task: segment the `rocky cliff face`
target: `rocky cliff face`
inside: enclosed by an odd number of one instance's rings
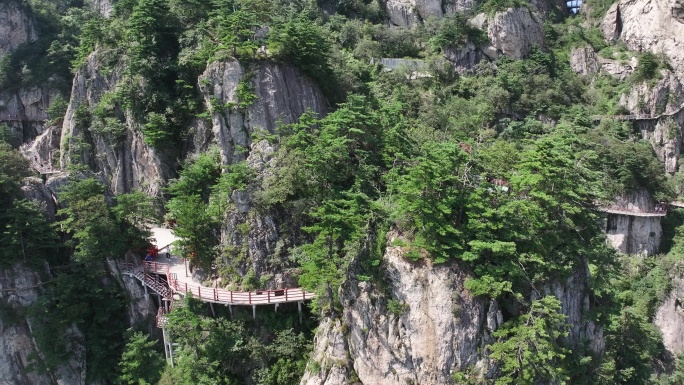
[[[0,270],[0,304],[3,308],[0,312],[0,385],[28,385],[43,384],[76,385],[85,384],[85,348],[77,342],[82,340],[80,333],[74,327],[68,332],[72,334],[68,340],[74,341],[69,348],[72,357],[68,362],[60,366],[54,372],[40,373],[26,370],[31,362],[30,355],[41,356],[41,352],[37,348],[32,336],[32,324],[25,317],[26,308],[35,302],[42,291],[43,282],[36,271],[28,269],[20,264]]]
[[[35,41],[38,37],[35,26],[35,21],[27,11],[21,6],[19,2],[7,1],[0,4],[0,56],[5,54],[15,49],[23,44]]]
[[[622,253],[629,254],[652,255],[658,253],[662,234],[662,229],[660,221],[660,217],[641,217],[629,215],[613,214],[607,214],[606,227],[606,235],[609,242],[613,247]],[[650,211],[654,209],[655,204],[648,193],[645,189],[640,189],[625,196],[616,198],[616,206],[639,212],[642,211]]]
[[[28,142],[45,130],[44,124],[48,117],[46,111],[54,99],[61,95],[59,91],[46,84],[15,90],[0,90],[0,124],[6,124],[11,130],[13,144],[17,146]],[[18,2],[9,1],[0,3],[0,58],[25,44],[29,44],[35,41],[38,37],[33,16]]]
[[[518,8],[510,8],[505,11],[488,14],[479,14],[470,20],[470,24],[477,28],[487,32],[489,44],[483,48],[489,57],[496,58],[500,53],[516,59],[520,59],[528,55],[534,47],[544,47],[544,37],[543,26],[544,18],[543,14],[527,7]]]
[[[473,0],[388,0],[385,4],[387,14],[391,24],[405,27],[414,26],[425,20],[432,18],[440,18],[446,16],[451,16],[457,13],[466,13],[474,9],[479,3],[479,1]]]
[[[122,137],[113,138],[106,134],[94,133],[87,120],[81,117],[97,106],[105,93],[115,91],[121,76],[121,67],[110,71],[102,71],[101,52],[95,52],[89,56],[87,62],[75,75],[70,99],[61,130],[60,161],[62,169],[71,163],[80,163],[88,165],[94,172],[101,172],[111,190],[116,194],[129,192],[135,189],[142,191],[152,196],[158,195],[162,186],[171,174],[172,170],[156,150],[144,143],[138,122],[126,111],[120,110],[116,112],[118,123],[126,127]]]
[[[498,302],[472,296],[463,286],[469,276],[455,264],[432,265],[428,259],[414,262],[405,259],[403,248],[390,246],[386,250],[382,263],[387,288],[383,289],[371,283],[358,280],[352,275],[340,290],[340,299],[344,308],[340,319],[324,319],[319,327],[315,340],[313,360],[301,382],[302,385],[340,385],[349,383],[374,384],[451,384],[451,376],[457,371],[466,371],[477,376],[491,378],[496,370],[486,357],[485,346],[494,341],[490,335],[505,321]],[[589,310],[588,270],[577,272],[565,282],[551,284],[543,290],[544,294],[555,294],[562,303],[562,311],[574,325],[568,338],[571,344],[579,344],[588,339],[592,344],[591,348],[597,353],[603,350],[602,329],[584,318]],[[390,242],[398,235],[390,234]]]
[[[655,325],[661,330],[663,337],[663,344],[672,357],[675,357],[684,350],[684,333],[681,332],[684,330],[684,279],[680,274],[681,270],[684,266],[680,265],[676,265],[677,268],[673,274],[672,289],[668,296],[658,309],[654,321]]]
[[[162,304],[155,304],[153,291],[151,294],[145,295],[144,289],[140,282],[135,278],[125,275],[121,275],[118,270],[115,261],[107,260],[107,268],[110,274],[114,277],[118,277],[120,285],[128,295],[128,306],[127,310],[128,324],[135,328],[146,329],[150,335],[160,334],[156,325],[157,306]],[[139,257],[129,253],[126,259],[130,261],[140,261]]]
[[[606,40],[611,41],[623,40],[630,49],[637,51],[650,51],[654,53],[663,53],[670,59],[677,72],[684,72],[684,52],[680,47],[684,40],[684,4],[678,1],[656,0],[620,0],[611,6],[600,26]]]
[[[301,115],[310,110],[322,117],[327,109],[325,99],[319,88],[292,66],[267,62],[258,64],[253,68],[245,68],[237,61],[211,63],[199,78],[200,89],[212,118],[211,134],[198,130],[198,137],[213,136],[220,149],[223,164],[232,164],[245,160],[257,175],[256,181],[243,192],[234,191],[230,199],[231,207],[227,212],[222,231],[222,243],[239,254],[241,262],[235,268],[243,276],[252,270],[258,278],[266,274],[285,257],[280,251],[287,240],[278,229],[285,220],[280,213],[258,210],[253,205],[252,198],[270,168],[275,147],[265,140],[254,139],[261,133],[274,134],[277,124],[295,123]],[[286,278],[279,272],[269,280],[269,286],[281,286]],[[244,106],[244,99],[246,92],[254,97],[253,103]]]

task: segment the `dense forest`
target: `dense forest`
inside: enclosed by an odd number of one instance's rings
[[[462,10],[400,26],[388,21],[387,3],[379,0],[119,0],[112,3],[62,0],[0,0],[0,5],[21,10],[35,23],[36,38],[0,55],[0,91],[7,94],[37,87],[49,88],[53,95],[44,125],[61,131],[60,144],[48,161],[59,176],[38,172],[10,120],[0,126],[0,271],[19,265],[35,270],[45,284],[33,305],[19,306],[0,293],[0,319],[9,326],[29,320],[37,351],[24,370],[59,377],[58,368],[73,359],[74,345],[84,346],[86,384],[298,384],[338,366],[347,366],[346,384],[370,384],[355,365],[317,359],[314,352],[327,322],[340,321],[340,335],[350,335],[351,287],[372,287],[375,306],[399,323],[414,304],[394,294],[387,253],[396,249],[411,266],[443,266],[463,272],[462,290],[453,292],[454,304],[466,296],[500,308],[501,324],[484,337],[476,354],[486,367],[458,360],[445,370],[453,384],[684,384],[684,362],[664,347],[662,331],[653,323],[659,308],[676,285],[684,254],[684,209],[669,207],[656,253],[620,253],[606,241],[606,215],[601,209],[638,192],[654,202],[676,202],[684,193],[684,174],[669,168],[637,121],[601,117],[637,115],[625,100],[636,89],[652,90],[678,73],[667,54],[631,51],[625,43],[606,41],[598,25],[612,4],[605,0],[588,0],[577,15],[555,1],[485,0]],[[130,295],[108,266],[127,255],[141,260],[151,237],[150,226],[173,220],[178,241],[174,246],[207,285],[242,290],[298,286],[316,294],[301,323],[294,307],[280,312],[216,309],[189,296],[176,302],[165,326],[176,344],[173,367],[166,362],[158,329],[129,322]],[[518,55],[492,52],[491,33],[473,21],[480,14],[490,18],[513,9],[532,14],[540,28],[537,41]],[[308,93],[298,95],[290,82],[274,90],[295,106],[297,98],[317,100],[294,117],[266,116],[267,124],[259,127],[258,102],[266,96],[264,68],[295,75]],[[637,63],[620,77],[603,70],[581,75],[570,63],[579,48],[620,63]],[[584,286],[582,319],[570,319],[564,302],[551,289],[579,276]],[[117,184],[124,167],[113,173],[105,149],[132,154],[139,180]],[[240,69],[230,98],[217,90],[217,65]],[[54,214],[25,191],[47,182],[58,200]],[[635,108],[662,117],[684,96],[670,90],[665,103],[652,110],[642,98]],[[212,143],[194,144],[201,127],[230,126],[230,140],[214,130]],[[135,165],[135,153],[155,161],[157,174],[147,174]],[[665,140],[681,140],[681,126],[674,119],[666,121]],[[453,59],[457,52],[470,52],[479,59],[469,63]],[[590,324],[596,329],[593,341],[575,330]],[[75,103],[79,78],[90,92]],[[461,318],[467,309],[443,310],[447,318]],[[383,65],[382,58],[404,58],[397,67]],[[269,225],[277,236],[258,238]],[[347,347],[347,359],[354,362],[353,346]]]

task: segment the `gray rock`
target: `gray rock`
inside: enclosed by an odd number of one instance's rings
[[[601,22],[600,27],[599,27],[605,39],[609,42],[614,42],[618,40],[620,36],[621,32],[621,24],[622,24],[620,16],[619,1],[612,4]]]
[[[480,49],[471,43],[467,43],[464,47],[458,48],[449,47],[445,48],[443,53],[445,58],[450,62],[454,69],[460,73],[473,70],[477,64],[483,61],[489,61],[495,59],[499,53],[490,44]]]
[[[672,288],[666,299],[658,308],[655,316],[654,323],[661,331],[663,338],[663,344],[672,357],[675,357],[684,351],[684,280],[680,273],[684,267],[679,263],[676,267],[672,283]]]
[[[59,164],[60,132],[60,127],[50,126],[31,142],[21,147],[20,150],[26,159],[28,159],[33,169],[41,173],[45,174],[59,171]]]
[[[684,127],[684,87],[678,75],[669,71],[661,70],[661,78],[657,83],[643,82],[632,87],[628,93],[621,96],[620,105],[639,117],[634,123],[643,139],[650,141],[659,159],[664,162],[666,172],[673,175],[679,168],[679,158],[681,154],[682,138],[682,127]]]
[[[278,124],[295,123],[306,111],[312,111],[322,117],[327,111],[324,97],[319,88],[292,66],[267,62],[261,63],[247,71],[238,61],[212,62],[199,78],[200,89],[212,119],[212,134],[219,147],[223,164],[231,164],[245,160],[257,177],[244,191],[230,191],[221,237],[222,245],[234,253],[231,257],[225,256],[223,263],[232,265],[242,277],[252,270],[258,277],[269,276],[267,287],[282,287],[296,283],[283,272],[283,266],[287,264],[287,257],[283,251],[292,241],[280,232],[279,226],[287,221],[282,214],[265,210],[258,210],[254,207],[253,198],[270,175],[274,166],[272,155],[277,147],[265,140],[254,140],[263,134],[273,134]],[[238,86],[246,81],[256,97],[252,105],[239,107]],[[251,72],[251,78],[245,78],[245,72]]]
[[[395,26],[408,27],[416,26],[423,21],[432,18],[441,18],[445,16],[452,16],[456,13],[466,13],[476,8],[479,2],[476,0],[387,0],[385,4],[386,10],[390,23]]]
[[[454,372],[468,370],[479,377],[492,378],[496,373],[496,367],[487,359],[486,346],[494,341],[490,334],[503,324],[503,315],[498,301],[472,296],[463,284],[470,277],[455,263],[434,265],[427,259],[415,262],[407,260],[401,247],[387,246],[382,263],[386,286],[383,290],[372,283],[355,280],[353,262],[350,276],[342,286],[339,293],[344,313],[337,319],[324,318],[314,340],[314,351],[312,359],[321,370],[315,371],[309,366],[300,385],[340,385],[348,383],[353,368],[361,384],[448,384]],[[586,265],[566,280],[550,283],[540,289],[539,296],[554,295],[560,300],[563,312],[571,323],[568,341],[572,346],[583,345],[588,338],[595,353],[601,354],[604,347],[602,328],[587,320],[590,309],[588,280],[590,275]],[[398,235],[390,231],[388,238],[389,245]],[[393,312],[388,311],[389,300],[394,301]]]
[[[89,8],[104,17],[107,18],[111,16],[113,11],[113,4],[111,0],[86,0],[86,4],[88,4]]]
[[[73,327],[69,330],[67,339],[71,342],[68,347],[70,355],[69,361],[59,366],[53,371],[45,373],[25,370],[30,362],[29,356],[34,354],[40,357],[41,353],[34,340],[31,323],[22,315],[28,306],[32,305],[43,291],[42,282],[37,272],[27,269],[19,263],[11,267],[0,270],[0,300],[15,313],[14,317],[3,309],[4,317],[0,317],[0,385],[28,385],[43,384],[76,385],[85,384],[85,349],[81,344],[83,337],[79,331]],[[7,290],[16,288],[21,290]]]
[[[36,202],[42,209],[46,217],[50,221],[54,221],[56,216],[57,206],[52,191],[45,185],[41,179],[37,178],[26,178],[23,183],[22,190],[24,197],[29,200]]]
[[[610,245],[620,252],[626,254],[653,255],[658,253],[662,234],[662,228],[660,222],[660,217],[640,217],[628,215],[614,214],[608,214],[606,225],[606,236]],[[625,196],[617,197],[615,202],[618,207],[623,207],[628,210],[641,211],[651,211],[655,205],[647,190],[643,188],[632,192]]]
[[[117,268],[116,263],[111,260],[107,260],[107,268],[111,275],[119,278],[119,283],[128,294],[128,305],[127,309],[128,325],[138,328],[146,325],[148,334],[153,335],[160,333],[156,325],[156,321],[157,307],[154,301],[155,294],[152,293],[146,296],[142,285],[137,279],[126,275],[121,275]],[[135,263],[139,262],[140,258],[129,252],[126,259]]]
[[[597,73],[600,67],[597,54],[596,53],[591,46],[587,45],[586,46],[573,48],[570,54],[570,65],[574,72],[581,75],[589,75]]]
[[[38,37],[35,27],[35,21],[25,9],[17,2],[7,1],[0,4],[0,56],[9,52],[26,43],[34,42]]]
[[[668,58],[678,74],[684,71],[684,50],[681,49],[684,42],[684,24],[681,19],[682,3],[678,1],[660,0],[621,0],[611,6],[601,23],[600,28],[606,40],[612,41],[623,40],[629,48],[636,51],[648,51],[658,54],[663,54]]]
[[[37,136],[44,132],[46,120],[48,119],[47,110],[55,99],[61,95],[59,91],[46,87],[32,87],[27,89],[23,88],[13,92],[4,91],[0,90],[0,123],[7,124],[17,145],[28,143]]]
[[[487,33],[492,46],[502,53],[514,59],[521,59],[530,53],[533,47],[544,47],[544,37],[543,20],[540,14],[536,13],[525,7],[519,8],[510,8],[503,12],[497,12],[487,20]]]
[[[123,137],[116,143],[110,137],[92,132],[89,127],[81,127],[76,116],[80,106],[90,109],[96,107],[105,93],[115,91],[121,76],[122,68],[117,67],[105,74],[101,69],[100,57],[108,53],[96,51],[89,56],[86,63],[75,75],[69,104],[65,115],[61,133],[60,164],[61,168],[66,168],[72,161],[88,165],[90,169],[101,174],[106,185],[116,194],[139,190],[151,196],[160,195],[162,186],[172,173],[172,169],[158,151],[145,143],[140,130],[140,124],[128,111],[117,111],[117,117],[125,129]],[[82,142],[88,145],[83,147]]]

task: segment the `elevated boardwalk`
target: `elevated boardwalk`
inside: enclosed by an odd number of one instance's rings
[[[640,217],[663,217],[667,215],[667,210],[654,210],[650,211],[630,210],[623,207],[611,206],[605,207],[599,207],[599,211],[606,213],[613,214],[633,216]]]
[[[315,298],[315,294],[307,292],[300,288],[289,288],[270,290],[244,291],[237,291],[208,287],[186,282],[181,282],[175,273],[171,273],[169,264],[157,262],[146,262],[140,266],[134,266],[133,264],[120,262],[118,267],[122,273],[136,278],[165,299],[171,299],[173,294],[179,294],[185,296],[189,294],[198,299],[207,302],[228,305],[255,305],[274,304],[305,301]]]
[[[48,121],[44,119],[37,120],[29,119],[28,117],[21,115],[6,115],[0,114],[0,122],[20,122],[29,121],[43,123]]]
[[[635,121],[649,121],[658,120],[664,118],[672,117],[677,114],[684,110],[684,103],[674,112],[665,114],[653,115],[640,114],[620,115],[595,115],[591,117],[593,122],[597,122],[603,120]]]

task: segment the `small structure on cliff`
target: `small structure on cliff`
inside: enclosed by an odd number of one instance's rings
[[[625,195],[616,198],[615,202],[609,205],[599,207],[600,211],[606,213],[605,226],[605,231],[608,241],[612,247],[624,254],[653,255],[659,252],[662,235],[661,217],[667,216],[668,204],[661,202],[654,202],[647,190],[642,188]]]

